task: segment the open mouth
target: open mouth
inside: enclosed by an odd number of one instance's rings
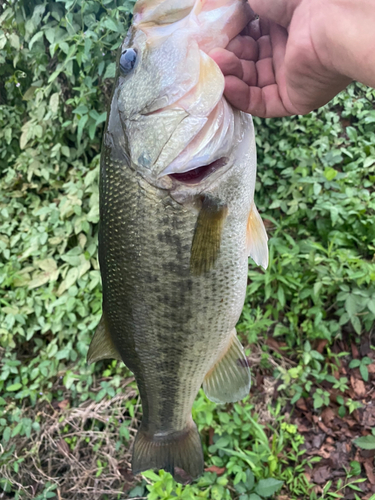
[[[226,164],[229,158],[220,158],[210,164],[193,169],[186,172],[169,174],[170,177],[182,183],[187,184],[195,184],[200,182],[215,172]]]

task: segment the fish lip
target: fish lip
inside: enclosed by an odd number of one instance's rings
[[[172,173],[167,175],[179,184],[188,185],[196,185],[200,183],[227,165],[229,161],[229,157],[222,157],[209,164],[200,166],[182,173]]]

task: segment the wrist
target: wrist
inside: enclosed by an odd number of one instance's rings
[[[373,0],[304,0],[310,2],[311,18],[311,34],[313,43],[321,62],[326,68],[349,78],[371,86],[375,86],[375,10]]]

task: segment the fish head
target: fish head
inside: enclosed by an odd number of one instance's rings
[[[224,78],[219,68],[207,53],[215,47],[225,47],[231,38],[245,26],[251,15],[247,3],[242,0],[139,0],[135,6],[132,26],[120,50],[117,62],[118,70],[108,125],[108,139],[117,143],[125,150],[131,167],[138,171],[149,183],[159,188],[186,192],[179,185],[200,186],[209,178],[211,182],[217,172],[230,168],[234,164],[239,145],[243,140],[245,117],[228,104],[224,97]]]

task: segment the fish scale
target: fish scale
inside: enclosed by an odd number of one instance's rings
[[[142,402],[142,421],[134,444],[132,466],[135,473],[151,468],[164,468],[182,482],[187,482],[203,473],[203,456],[199,436],[191,415],[193,402],[202,384],[208,397],[217,403],[236,401],[249,394],[250,374],[243,348],[236,337],[235,326],[241,313],[246,291],[248,254],[266,268],[267,256],[267,237],[253,201],[255,185],[256,165],[255,139],[251,117],[231,108],[218,93],[218,85],[225,85],[207,56],[197,50],[193,53],[202,60],[193,66],[206,68],[200,76],[193,72],[190,83],[186,72],[183,78],[188,98],[181,97],[150,115],[148,110],[151,102],[165,102],[165,84],[169,90],[182,79],[170,69],[182,67],[172,62],[179,54],[188,54],[189,36],[197,31],[195,17],[209,22],[204,0],[186,0],[179,32],[181,39],[166,63],[157,65],[158,57],[171,42],[173,24],[166,23],[167,36],[158,24],[153,32],[147,5],[158,4],[157,16],[167,16],[174,0],[167,0],[166,12],[162,1],[150,2],[143,0],[136,5],[133,27],[121,50],[124,55],[128,43],[138,58],[134,65],[120,64],[105,131],[101,161],[100,198],[99,258],[103,287],[103,316],[89,350],[89,362],[112,357],[123,361],[135,376]],[[179,124],[191,118],[186,128],[202,110],[207,110],[206,130],[227,130],[230,137],[221,145],[214,133],[202,137],[207,151],[213,148],[206,161],[195,171],[185,162],[194,162],[195,149],[199,153],[199,135],[195,135],[194,149],[186,155],[186,143]],[[239,23],[242,0],[221,0],[219,8],[209,0],[207,8],[213,8],[217,20],[220,7]],[[153,69],[157,76],[154,87],[148,88],[145,97],[142,85],[135,85],[134,81],[142,82],[142,74],[149,79]],[[203,78],[215,79],[215,92],[209,92]],[[212,34],[223,42],[226,22],[222,22],[220,31]],[[226,155],[211,165],[217,151]],[[194,91],[202,105],[192,106]],[[147,17],[147,27],[142,27],[142,15]],[[214,43],[200,34],[208,47]],[[181,19],[175,8],[172,19]],[[189,129],[191,137],[200,132]]]
[[[223,235],[221,259],[224,269],[216,268],[210,280],[205,276],[194,277],[190,275],[190,251],[197,215],[196,209],[187,210],[176,202],[166,210],[165,205],[166,201],[155,192],[154,199],[140,188],[136,174],[128,166],[109,162],[105,165],[107,181],[102,183],[101,196],[106,201],[100,215],[100,264],[103,280],[104,309],[107,313],[107,322],[115,340],[115,344],[124,361],[139,379],[137,367],[133,366],[135,358],[140,360],[146,393],[161,392],[158,405],[152,405],[152,397],[144,397],[140,388],[143,405],[149,400],[148,406],[155,409],[155,414],[147,415],[143,410],[143,421],[151,420],[149,425],[162,430],[171,426],[175,429],[184,428],[191,409],[192,402],[212,359],[227,341],[228,331],[234,326],[228,317],[238,317],[243,302],[245,274],[241,273],[238,265],[227,269],[227,250],[233,261],[237,260],[233,254],[234,246],[240,250],[240,238],[233,234],[228,239],[227,246]],[[194,389],[187,395],[185,385],[200,371]],[[186,400],[185,411],[173,403],[179,392],[181,401]],[[163,370],[163,359],[172,360],[175,368]],[[237,281],[242,281],[237,294],[232,292]],[[247,262],[242,251],[242,266],[246,266]],[[133,251],[127,247],[130,240],[134,244]],[[180,389],[175,380],[170,384],[171,378],[179,380]],[[244,227],[247,220],[247,212],[243,218]],[[193,355],[203,353],[198,359]],[[245,248],[245,238],[241,244]]]

